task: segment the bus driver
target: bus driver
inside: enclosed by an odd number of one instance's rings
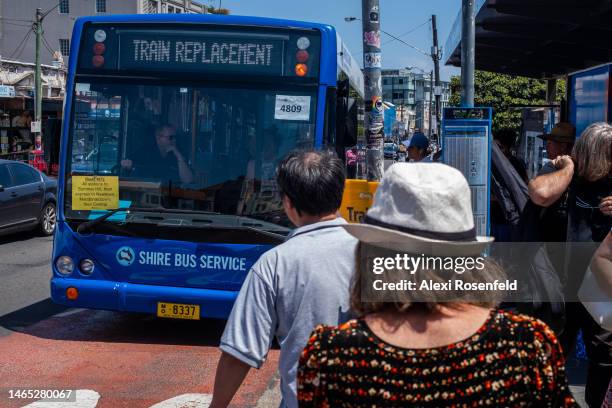
[[[174,125],[168,124],[163,124],[155,128],[155,137],[156,147],[153,151],[147,152],[138,159],[134,161],[130,159],[125,159],[121,161],[121,166],[123,170],[147,174],[138,174],[142,176],[164,180],[168,179],[175,182],[188,183],[193,182],[193,174],[186,161],[176,146],[176,129]],[[145,167],[146,171],[140,171],[141,166]]]

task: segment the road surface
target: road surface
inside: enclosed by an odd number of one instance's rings
[[[22,407],[32,403],[35,399],[10,399],[9,390],[24,389],[63,389],[80,390],[75,394],[81,407],[207,407],[214,382],[214,376],[219,353],[217,347],[225,322],[217,320],[187,321],[157,319],[153,316],[66,308],[52,304],[49,298],[50,259],[52,240],[31,234],[21,234],[0,239],[0,325],[0,407]],[[278,351],[272,350],[263,369],[252,370],[231,407],[273,407],[279,404],[277,367]],[[40,407],[54,408],[62,406],[46,404]]]

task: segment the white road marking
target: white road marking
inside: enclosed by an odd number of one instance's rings
[[[93,390],[76,390],[76,401],[70,402],[51,402],[43,400],[36,401],[23,407],[24,408],[95,408],[100,398],[100,394]]]
[[[195,394],[185,394],[163,401],[152,406],[149,408],[208,408],[212,400],[212,394]]]

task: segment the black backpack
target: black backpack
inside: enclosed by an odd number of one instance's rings
[[[546,229],[545,222],[549,222],[557,206],[546,208],[538,206],[529,199],[527,186],[512,164],[504,155],[494,142],[492,148],[492,179],[491,188],[504,214],[504,218],[512,230],[511,239],[515,244],[499,244],[502,265],[510,278],[515,275],[521,284],[522,291],[520,295],[522,302],[501,304],[503,308],[508,308],[541,319],[559,333],[564,325],[564,298],[562,281],[560,277],[562,271],[555,267],[549,256],[547,249],[542,243],[546,241],[545,235]],[[509,261],[504,263],[506,256]]]
[[[556,268],[549,254],[551,248],[547,248],[544,238],[544,232],[547,227],[544,221],[550,208],[541,207],[529,200],[522,211],[518,224],[514,230],[513,241],[527,243],[522,245],[518,245],[512,257],[519,276],[527,280],[528,291],[522,294],[525,299],[531,298],[532,302],[522,302],[517,305],[517,309],[521,312],[535,317],[545,322],[558,334],[562,331],[565,319],[565,300],[562,279],[563,273],[562,264],[558,263]],[[564,245],[562,242],[555,245]]]

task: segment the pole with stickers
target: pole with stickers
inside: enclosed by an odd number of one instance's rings
[[[365,112],[364,124],[366,135],[367,180],[372,181],[379,181],[382,177],[384,169],[383,143],[384,139],[384,107],[382,99],[381,57],[379,0],[362,0],[362,12],[363,44]]]

